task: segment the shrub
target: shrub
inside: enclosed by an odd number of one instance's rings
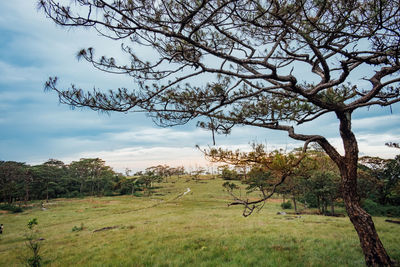
[[[292,203],[289,201],[285,202],[284,201],[281,205],[282,209],[291,209],[292,207]]]
[[[362,202],[362,206],[370,215],[377,216],[383,216],[396,217],[400,217],[400,207],[398,206],[385,205],[381,205],[377,203],[370,199],[366,199]]]
[[[5,210],[10,211],[14,213],[18,213],[23,212],[23,209],[21,207],[10,204],[1,204],[0,206],[0,210]]]
[[[362,206],[369,214],[374,215],[383,215],[384,211],[381,206],[377,203],[370,199],[366,199],[362,202]]]
[[[81,227],[75,226],[72,228],[72,232],[82,231],[84,229],[84,225],[82,222],[80,226]]]
[[[231,170],[227,168],[224,168],[222,171],[221,175],[219,175],[223,178],[221,179],[228,180],[240,180],[240,176],[239,175],[235,170]]]
[[[29,230],[29,231],[26,236],[26,242],[25,242],[27,247],[30,251],[31,252],[31,256],[29,258],[29,256],[25,259],[28,266],[33,267],[40,267],[41,265],[42,259],[40,255],[39,254],[41,246],[40,247],[40,242],[38,238],[38,233],[35,229],[35,226],[39,224],[36,218],[34,218],[29,220],[27,226]]]
[[[386,214],[384,215],[391,217],[400,217],[400,206],[386,206],[386,211],[385,209]]]
[[[140,192],[136,192],[138,191],[134,192],[134,194],[132,194],[136,197],[141,197],[144,195]]]

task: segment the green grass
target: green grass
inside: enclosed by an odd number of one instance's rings
[[[32,218],[37,218],[39,223],[40,237],[44,238],[41,253],[45,264],[53,266],[364,266],[364,261],[357,235],[348,218],[327,217],[314,215],[302,215],[300,219],[293,216],[275,215],[280,209],[280,203],[269,203],[259,212],[244,218],[240,207],[226,207],[230,197],[222,190],[222,180],[209,180],[200,182],[188,181],[183,178],[178,181],[171,179],[171,183],[161,183],[156,193],[150,197],[133,197],[129,196],[75,199],[65,199],[53,200],[47,206],[47,210],[41,211],[39,202],[32,208],[17,214],[8,213],[0,215],[0,222],[5,225],[4,233],[0,237],[0,266],[22,266],[21,259],[28,252],[24,243],[27,221]],[[391,257],[400,262],[399,225],[384,222],[383,216],[374,218],[380,236]],[[185,191],[188,186],[192,192],[176,200],[171,199]],[[111,229],[93,232],[104,227],[114,227]]]

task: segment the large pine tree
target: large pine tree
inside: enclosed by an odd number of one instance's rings
[[[209,0],[189,1],[167,0],[161,1],[139,0],[79,0],[67,1],[63,4],[53,0],[39,0],[39,6],[55,23],[67,27],[85,27],[94,28],[105,37],[122,41],[122,49],[131,63],[119,64],[120,60],[109,56],[96,57],[92,48],[84,49],[78,55],[105,72],[125,74],[131,76],[137,87],[133,89],[121,88],[108,92],[99,91],[85,91],[74,85],[68,91],[57,88],[57,78],[50,78],[45,87],[57,91],[61,102],[76,106],[108,111],[146,110],[161,125],[183,124],[194,119],[200,120],[199,125],[215,132],[227,132],[236,125],[248,125],[287,132],[291,138],[307,142],[317,142],[340,168],[343,197],[348,215],[358,234],[367,265],[390,265],[391,261],[378,236],[370,215],[361,208],[357,191],[357,174],[358,144],[351,125],[353,111],[374,105],[387,106],[400,101],[399,86],[400,14],[398,1],[354,0],[319,1],[311,0],[278,0],[274,1],[250,0]],[[323,136],[297,133],[295,125],[307,123],[327,113],[334,113],[340,123],[339,130],[343,143],[344,155],[340,154]],[[138,45],[152,48],[156,59],[149,62],[137,55]],[[209,82],[211,73],[216,76],[215,82]]]

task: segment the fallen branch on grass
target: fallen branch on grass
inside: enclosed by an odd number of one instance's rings
[[[108,226],[110,227],[105,227],[98,229],[97,229],[92,232],[97,232],[101,231],[115,229],[119,227],[117,226]]]
[[[386,219],[385,221],[388,222],[393,223],[400,224],[400,221],[398,221]]]

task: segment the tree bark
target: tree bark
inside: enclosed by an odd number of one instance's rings
[[[335,161],[339,168],[341,175],[342,196],[344,201],[347,213],[358,235],[365,258],[366,264],[369,266],[392,266],[394,265],[380,240],[376,230],[371,216],[361,207],[359,197],[357,193],[357,176],[358,148],[357,141],[351,129],[351,113],[346,113],[342,114],[337,114],[340,121],[340,132],[346,154],[337,161]]]
[[[357,232],[365,258],[366,264],[369,266],[392,266],[391,260],[381,242],[375,228],[372,218],[360,205],[359,198],[356,191],[357,166],[353,164],[344,164],[340,171],[342,175],[342,182],[343,198],[348,216]]]
[[[49,198],[48,187],[48,182],[46,185],[46,201],[48,204],[49,200],[48,202]]]
[[[295,213],[297,213],[297,205],[295,197],[293,197],[292,200],[293,200],[294,208]]]

